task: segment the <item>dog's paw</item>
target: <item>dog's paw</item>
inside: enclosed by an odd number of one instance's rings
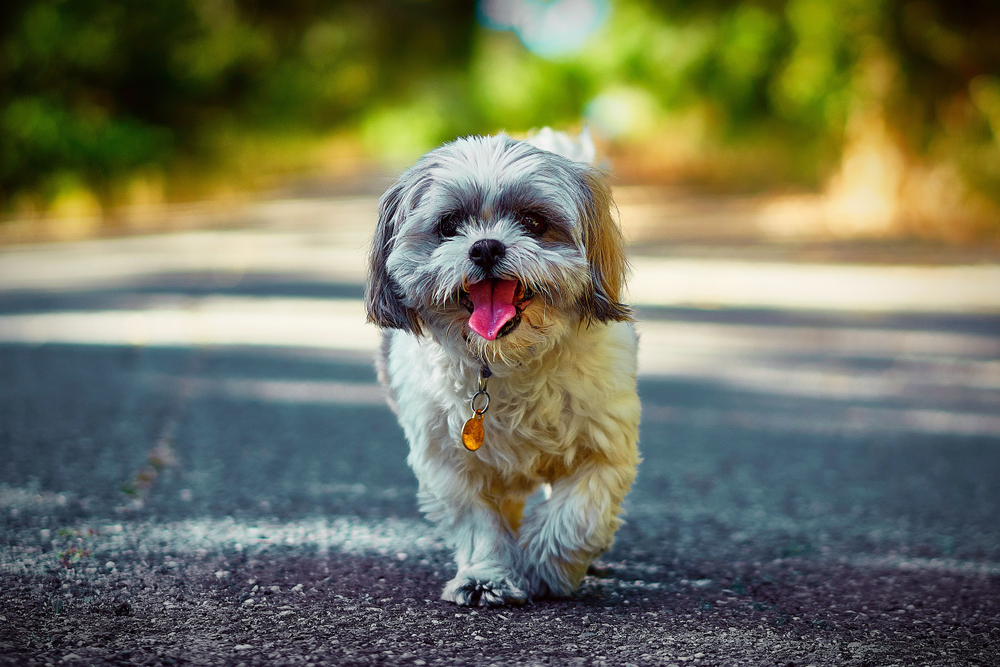
[[[442,599],[464,606],[482,606],[521,605],[527,602],[528,594],[508,576],[499,571],[487,568],[467,568],[459,571],[458,575],[446,585],[442,594]]]

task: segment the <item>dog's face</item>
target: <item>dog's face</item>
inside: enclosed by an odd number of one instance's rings
[[[369,320],[378,325],[420,333],[426,327],[438,341],[450,347],[461,346],[477,358],[489,361],[514,360],[555,343],[568,327],[582,322],[630,319],[629,310],[619,302],[626,266],[621,234],[610,212],[611,196],[602,176],[589,166],[501,135],[460,139],[428,153],[398,179],[381,199],[379,219],[371,253],[366,299]]]

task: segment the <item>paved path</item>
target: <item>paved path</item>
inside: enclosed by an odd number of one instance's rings
[[[642,466],[615,546],[571,601],[541,601],[525,609],[467,611],[436,601],[450,570],[447,553],[414,508],[415,482],[405,463],[405,442],[377,389],[370,361],[376,333],[363,324],[360,285],[373,200],[272,202],[252,228],[9,248],[0,253],[0,664],[310,664],[999,665],[1000,620],[1000,269],[996,265],[902,266],[751,261],[742,256],[638,256],[632,287],[641,330]]]

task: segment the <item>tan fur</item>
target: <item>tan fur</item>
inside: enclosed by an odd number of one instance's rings
[[[506,520],[512,531],[516,534],[519,530],[523,516],[523,512],[525,504],[523,500],[507,498],[500,501],[499,510]]]
[[[593,207],[583,213],[583,229],[587,258],[591,268],[593,285],[585,303],[591,317],[603,321],[630,321],[632,317],[630,309],[620,302],[628,268],[628,264],[622,232],[612,213],[615,209],[610,189],[606,181],[593,172],[588,172],[585,176],[593,196]]]

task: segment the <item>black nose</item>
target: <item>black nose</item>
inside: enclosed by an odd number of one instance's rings
[[[496,239],[482,239],[474,243],[469,252],[469,257],[475,264],[488,271],[494,267],[498,262],[504,258],[506,251],[504,244]]]

